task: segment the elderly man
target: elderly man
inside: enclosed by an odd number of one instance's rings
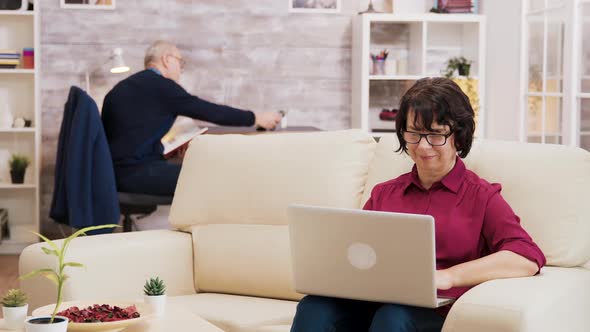
[[[118,190],[122,191],[158,195],[173,195],[181,167],[178,163],[169,162],[162,157],[163,147],[160,140],[171,128],[177,116],[181,115],[217,124],[231,126],[257,126],[271,130],[282,120],[278,112],[254,112],[212,103],[190,94],[178,84],[185,62],[177,46],[165,41],[157,41],[147,49],[144,62],[145,69],[119,82],[105,97],[102,115],[102,120],[112,156],[115,169]]]

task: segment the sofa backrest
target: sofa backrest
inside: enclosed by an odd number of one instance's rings
[[[547,258],[548,265],[568,267],[582,265],[590,259],[590,206],[587,192],[590,187],[590,153],[582,149],[558,145],[549,145],[487,140],[476,140],[469,155],[465,160],[466,166],[480,176],[490,182],[502,184],[502,195],[520,218],[523,226],[543,251]],[[367,200],[374,185],[410,171],[413,163],[408,156],[393,152],[400,146],[396,135],[387,135],[382,137],[377,147],[374,159],[371,164],[367,183],[361,204]]]
[[[266,134],[253,136],[237,135],[203,135],[193,140],[185,157],[171,209],[170,220],[173,226],[182,230],[192,232],[194,241],[195,273],[195,287],[198,291],[217,292],[279,298],[298,299],[300,295],[293,290],[286,212],[286,207],[291,203],[296,203],[351,208],[359,207],[375,145],[373,138],[357,129],[340,131],[305,133]]]

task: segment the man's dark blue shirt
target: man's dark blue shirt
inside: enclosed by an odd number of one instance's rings
[[[119,82],[105,97],[102,113],[102,120],[116,171],[121,168],[126,168],[162,158],[163,147],[160,140],[169,131],[177,116],[181,115],[221,125],[234,126],[254,126],[255,118],[254,113],[206,101],[190,94],[177,83],[152,70],[143,70]]]

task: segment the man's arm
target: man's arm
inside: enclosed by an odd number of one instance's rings
[[[280,122],[281,118],[277,112],[254,112],[231,107],[210,102],[188,93],[182,86],[171,80],[163,78],[161,90],[165,99],[165,103],[170,106],[170,111],[177,115],[181,115],[221,125],[232,126],[251,126],[255,125],[268,129],[272,129]]]

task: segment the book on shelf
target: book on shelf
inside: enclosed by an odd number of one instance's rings
[[[4,208],[0,208],[0,244],[4,238],[5,239],[10,238],[10,234],[8,224],[8,213],[7,209]]]
[[[205,127],[201,127],[195,124],[195,120],[183,116],[179,116],[169,131],[162,137],[161,142],[164,148],[163,154],[164,158],[171,158],[177,150],[188,145],[193,138],[206,132],[209,128]]]

